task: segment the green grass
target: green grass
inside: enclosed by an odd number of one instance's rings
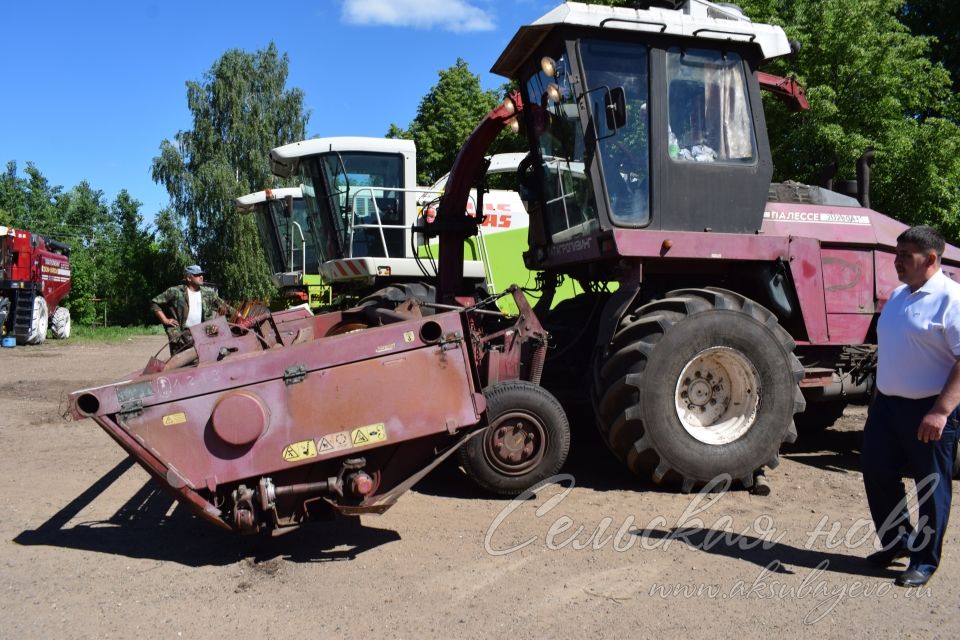
[[[115,342],[123,341],[130,338],[142,336],[165,335],[162,326],[158,325],[124,327],[120,326],[91,326],[73,325],[70,340],[86,341]]]

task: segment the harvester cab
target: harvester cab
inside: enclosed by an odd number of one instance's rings
[[[235,203],[239,212],[253,214],[260,239],[270,266],[274,285],[280,290],[283,302],[289,306],[307,303],[311,309],[317,310],[330,303],[329,287],[325,286],[319,271],[320,264],[316,231],[306,213],[306,206],[300,188],[279,188],[257,192],[236,198]]]
[[[361,294],[385,286],[420,281],[431,277],[429,258],[421,256],[411,229],[421,212],[420,201],[430,193],[430,189],[416,186],[416,151],[413,141],[362,137],[333,137],[312,139],[285,145],[271,151],[271,164],[274,174],[284,178],[296,177],[301,184],[308,223],[316,237],[320,275],[339,294]],[[483,286],[487,276],[478,248],[465,265],[466,276],[473,286]]]

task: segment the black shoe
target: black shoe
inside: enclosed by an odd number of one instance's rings
[[[909,557],[909,551],[904,545],[897,545],[874,553],[866,557],[867,562],[875,566],[882,567],[887,567],[895,562],[895,561]]]
[[[895,584],[899,586],[908,587],[925,585],[933,574],[933,571],[926,571],[916,568],[909,568],[896,578]]]

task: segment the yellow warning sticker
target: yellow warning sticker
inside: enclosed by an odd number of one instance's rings
[[[297,462],[306,459],[316,457],[318,453],[315,441],[311,439],[293,443],[284,448],[282,455],[283,459],[288,462]]]
[[[384,423],[378,423],[354,429],[351,433],[351,442],[354,447],[360,447],[387,441],[387,436]]]
[[[403,333],[404,342],[407,343],[411,343],[415,340],[415,335],[413,331],[407,331]]]
[[[318,454],[323,455],[344,449],[352,448],[351,437],[350,431],[342,431],[329,434],[316,439]]]
[[[171,414],[163,416],[162,420],[163,426],[169,426],[186,423],[186,415],[182,412],[177,413]]]

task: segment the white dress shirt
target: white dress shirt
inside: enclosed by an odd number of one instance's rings
[[[883,309],[878,322],[878,360],[877,387],[882,394],[915,399],[940,395],[950,372],[960,355],[960,285],[939,270],[921,287],[912,293],[907,285],[899,286],[891,295]]]

